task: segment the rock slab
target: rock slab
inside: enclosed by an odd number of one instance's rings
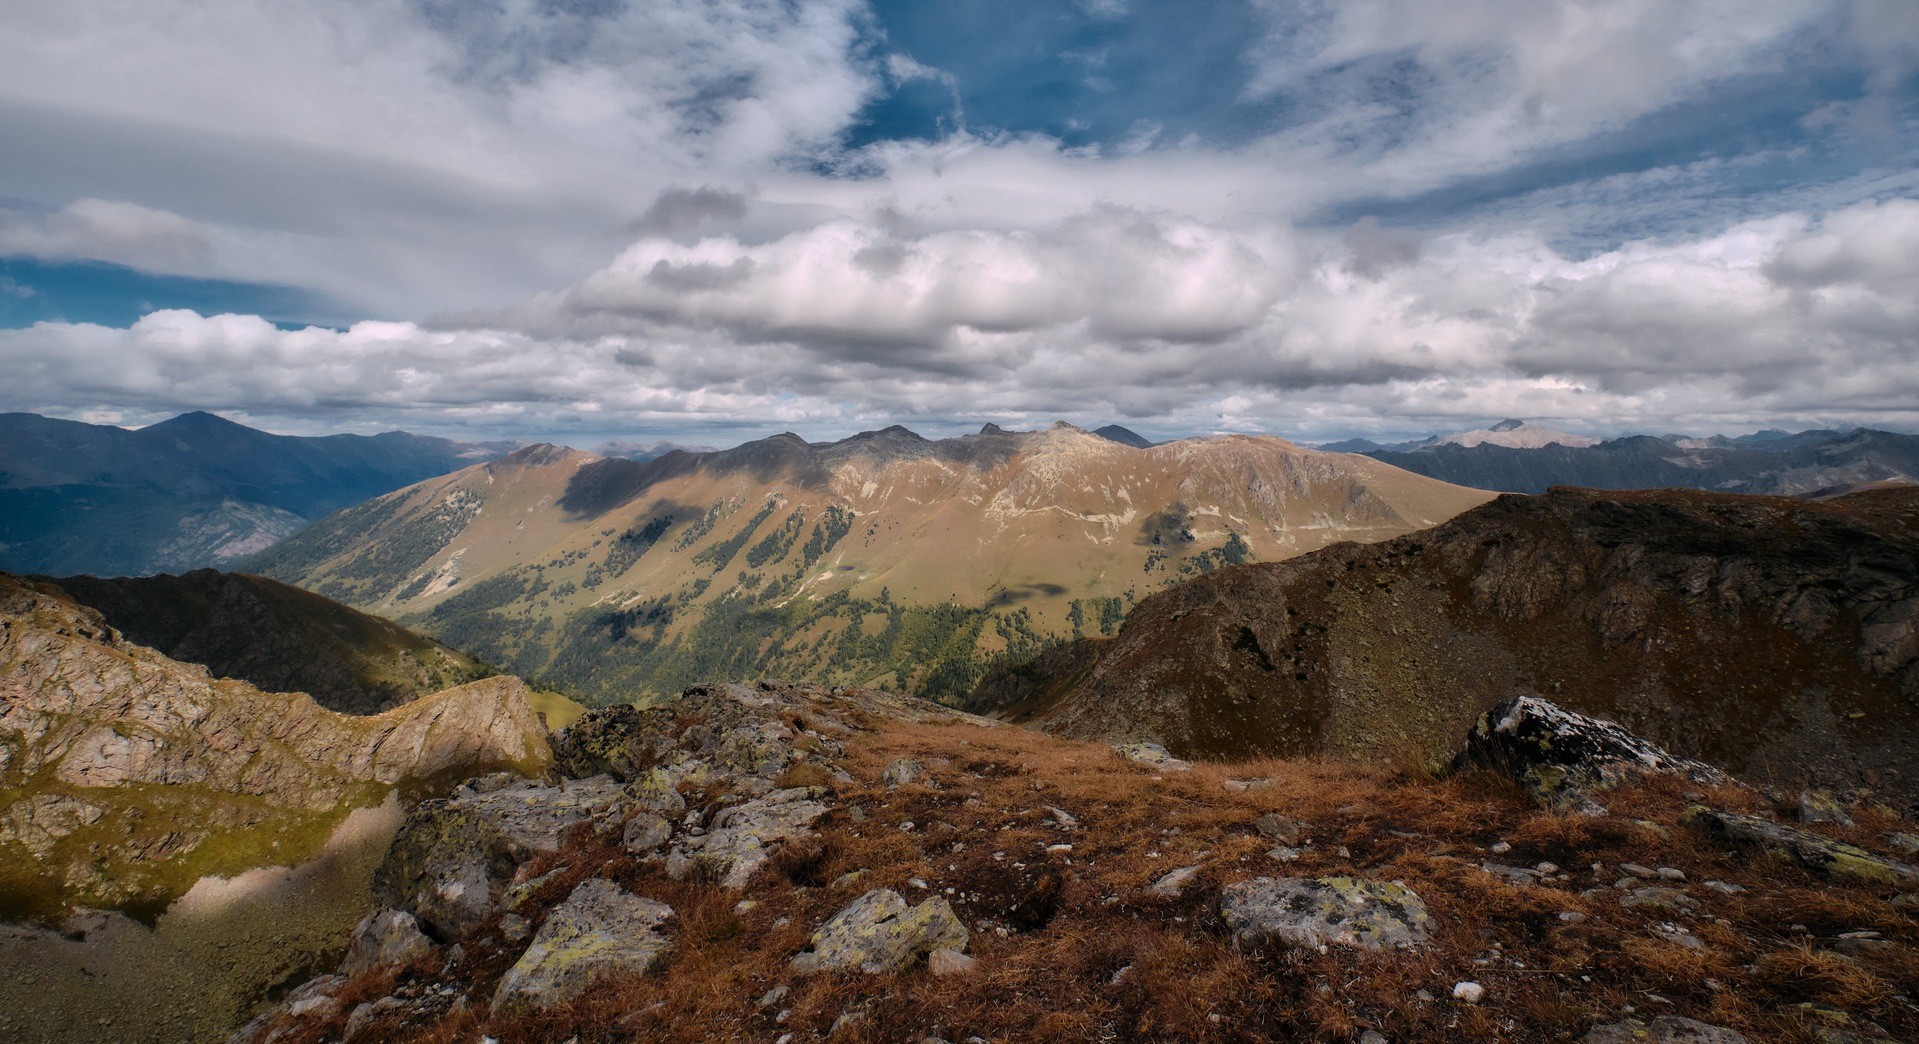
[[[889,889],[873,889],[831,918],[811,935],[812,949],[795,957],[794,968],[804,973],[856,970],[873,975],[900,971],[934,950],[946,949],[963,954],[970,935],[944,898],[934,897],[910,907],[899,894]]]
[[[581,883],[562,904],[554,909],[517,962],[501,980],[492,1004],[497,1011],[539,1010],[566,1003],[602,979],[616,975],[643,975],[670,950],[671,942],[658,928],[675,915],[670,906],[631,894],[610,881],[595,879]]]
[[[1321,878],[1257,878],[1228,885],[1222,892],[1221,914],[1237,943],[1250,946],[1279,945],[1289,948],[1312,949],[1334,945],[1370,950],[1415,947],[1426,942],[1429,916],[1421,898],[1401,884],[1342,877]]]

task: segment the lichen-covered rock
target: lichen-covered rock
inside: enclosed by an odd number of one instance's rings
[[[1120,757],[1138,764],[1167,771],[1185,771],[1191,769],[1191,763],[1173,757],[1164,746],[1158,743],[1142,741],[1115,745],[1114,750]]]
[[[916,760],[909,758],[901,758],[889,763],[882,775],[882,782],[890,786],[901,786],[911,783],[924,772],[924,766]]]
[[[943,898],[934,897],[910,907],[900,895],[888,889],[873,889],[831,918],[811,935],[812,950],[794,957],[794,968],[804,973],[858,970],[872,975],[902,970],[938,948],[964,952],[970,935]]]
[[[1401,884],[1340,877],[1320,878],[1258,878],[1227,885],[1221,897],[1221,915],[1237,943],[1253,946],[1276,944],[1291,948],[1308,949],[1336,945],[1374,950],[1418,946],[1426,941],[1429,916],[1421,898]]]
[[[1649,1021],[1630,1020],[1594,1027],[1583,1039],[1584,1044],[1747,1044],[1747,1038],[1737,1031],[1678,1016],[1660,1016]]]
[[[1801,823],[1827,823],[1843,825],[1851,825],[1853,821],[1844,804],[1830,791],[1814,789],[1801,792],[1798,803],[1798,816]]]
[[[699,867],[729,888],[743,888],[782,843],[809,835],[811,825],[830,810],[818,799],[818,788],[788,788],[730,807],[715,817],[711,828],[705,835],[682,837],[675,849],[676,859],[669,860],[669,871],[681,877],[691,867]]]
[[[622,845],[629,853],[637,855],[649,855],[658,851],[670,840],[673,832],[672,824],[662,816],[648,811],[641,811],[634,814],[623,827]]]
[[[1682,816],[1682,822],[1713,837],[1737,846],[1756,849],[1775,859],[1796,864],[1817,874],[1884,883],[1919,881],[1919,869],[1876,856],[1859,847],[1759,817],[1715,810],[1704,806],[1693,806]]]
[[[431,951],[433,944],[421,931],[417,919],[405,911],[387,909],[368,915],[355,929],[350,939],[347,954],[341,968],[341,974],[351,977],[385,966],[400,964],[424,956]]]
[[[1615,723],[1574,713],[1537,697],[1520,695],[1497,706],[1480,716],[1454,766],[1487,768],[1513,778],[1538,800],[1561,807],[1579,802],[1590,794],[1645,774],[1675,774],[1705,785],[1724,786],[1735,782],[1723,772],[1701,762],[1675,756]]]
[[[671,941],[658,929],[675,914],[667,905],[631,894],[610,881],[595,879],[580,883],[563,903],[553,909],[521,957],[500,981],[492,1005],[500,1011],[538,1010],[566,1003],[603,978],[616,975],[643,975],[670,950]]]
[[[375,897],[392,907],[410,912],[442,938],[451,940],[465,934],[500,907],[504,886],[518,866],[537,855],[558,851],[565,832],[602,814],[625,800],[625,789],[605,776],[584,780],[568,780],[559,786],[524,780],[486,780],[483,789],[464,785],[450,798],[424,802],[410,811],[375,877]]]
[[[564,775],[578,780],[606,774],[622,781],[637,780],[675,748],[677,718],[671,708],[664,707],[643,709],[630,706],[617,706],[591,710],[552,738],[554,767]]]

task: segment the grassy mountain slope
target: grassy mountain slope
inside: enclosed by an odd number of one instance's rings
[[[1133,611],[1119,637],[1025,677],[1001,674],[982,687],[975,707],[998,707],[1068,735],[1116,738],[1156,737],[1185,755],[1220,758],[1326,753],[1419,760],[1437,754],[1430,737],[1459,735],[1481,711],[1516,691],[1535,690],[1574,709],[1611,717],[1671,748],[1757,780],[1870,788],[1899,801],[1919,800],[1911,753],[1919,739],[1919,489],[1869,491],[1822,502],[1669,490],[1626,493],[1563,489],[1538,497],[1506,496],[1428,531],[1369,546],[1343,545],[1289,561],[1222,571],[1148,599]]]
[[[1060,424],[1042,432],[1008,432],[989,426],[977,435],[933,442],[897,427],[818,446],[786,434],[714,454],[675,453],[640,463],[539,446],[342,511],[254,560],[250,568],[367,610],[393,616],[483,659],[602,702],[674,691],[696,680],[771,674],[957,696],[999,655],[1030,656],[1061,637],[1112,632],[1132,602],[1166,585],[1233,562],[1285,558],[1341,540],[1380,540],[1436,524],[1489,495],[1439,483],[1361,457],[1318,453],[1265,437],[1223,436],[1138,449]]]
[[[218,677],[239,679],[270,692],[306,692],[327,709],[369,715],[423,695],[494,674],[490,668],[433,640],[391,622],[268,578],[206,569],[185,574],[113,579],[79,576],[51,581],[76,601],[95,610],[128,640],[154,649],[175,660],[200,664]]]
[[[272,435],[204,413],[189,413],[136,431],[22,414],[0,414],[0,569],[40,573],[140,574],[221,564],[263,549],[313,519],[417,481],[464,467],[504,449],[394,432],[372,436],[342,435],[313,438]]]

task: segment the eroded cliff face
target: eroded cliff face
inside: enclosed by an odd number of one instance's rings
[[[394,787],[422,786],[492,768],[538,773],[551,761],[544,730],[517,678],[491,678],[452,688],[376,716],[355,717],[328,711],[303,693],[266,693],[246,683],[221,679],[126,640],[94,611],[77,604],[57,588],[0,574],[0,863],[0,893],[12,897],[4,914],[45,913],[69,903],[110,906],[162,904],[202,875],[299,860],[312,852],[346,811],[382,800]]]
[[[1622,493],[1561,489],[1539,497],[1508,496],[1431,530],[1371,546],[1344,545],[1289,561],[1222,571],[1140,603],[1119,637],[1079,656],[1079,679],[1002,678],[980,698],[1070,736],[1161,740],[1180,756],[1214,758],[1327,753],[1363,757],[1435,757],[1482,712],[1515,691],[1536,691],[1579,711],[1612,717],[1672,748],[1765,783],[1869,788],[1900,802],[1919,800],[1910,754],[1919,732],[1919,490],[1881,490],[1820,502],[1671,490]]]

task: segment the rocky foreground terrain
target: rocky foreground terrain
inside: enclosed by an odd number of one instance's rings
[[[555,773],[541,781],[486,775],[410,812],[376,877],[377,902],[334,971],[297,985],[234,1037],[234,1042],[742,1040],[1587,1041],[1869,1041],[1919,1036],[1919,885],[1914,824],[1881,807],[1809,799],[1782,809],[1708,765],[1671,755],[1621,729],[1529,696],[1504,702],[1462,737],[1457,767],[1440,776],[1310,760],[1185,764],[1152,743],[1112,746],[1051,736],[872,691],[764,684],[695,687],[665,707],[593,711],[554,740]]]
[[[1746,780],[1794,791],[1807,786],[1841,789],[1908,807],[1919,799],[1919,487],[1861,492],[1821,502],[1672,490],[1633,492],[1558,489],[1541,496],[1505,496],[1428,530],[1373,545],[1344,544],[1287,561],[1222,570],[1141,602],[1113,640],[1090,639],[986,680],[968,706],[1084,739],[1156,739],[1188,758],[1330,755],[1413,765],[1445,758],[1476,716],[1517,691],[1540,691],[1570,709],[1611,718],[1680,753],[1707,760]]]

